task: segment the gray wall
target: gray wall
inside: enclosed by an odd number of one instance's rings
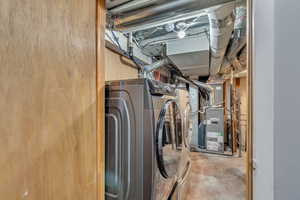
[[[273,88],[274,80],[274,55],[273,48],[274,50],[273,21],[273,0],[254,0],[254,56],[254,60],[253,64],[254,70],[254,92],[253,96],[254,122],[254,158],[257,164],[257,169],[254,173],[254,200],[273,200],[273,170],[273,129],[274,125],[273,122],[274,92]]]
[[[257,163],[257,169],[254,174],[254,200],[296,200],[300,199],[300,157],[299,153],[300,139],[300,133],[299,129],[300,117],[298,116],[300,103],[300,97],[297,81],[300,75],[299,59],[300,35],[300,1],[294,0],[254,0],[254,34],[255,38],[254,43],[254,100],[254,157]]]
[[[275,200],[281,200],[285,199],[290,200],[300,200],[300,149],[299,151],[300,143],[300,118],[299,114],[300,108],[300,91],[299,87],[300,65],[300,1],[296,0],[275,0],[275,19],[274,56],[275,77],[274,86],[275,101],[274,108],[274,181],[274,187]]]

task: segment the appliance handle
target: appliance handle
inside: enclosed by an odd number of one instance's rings
[[[178,183],[182,185],[183,184],[184,184],[190,172],[191,168],[191,166],[192,166],[190,161],[188,161],[185,172],[183,176],[178,182]]]

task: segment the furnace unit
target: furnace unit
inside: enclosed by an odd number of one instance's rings
[[[206,109],[206,142],[207,150],[210,151],[223,153],[224,151],[224,108],[210,107]]]

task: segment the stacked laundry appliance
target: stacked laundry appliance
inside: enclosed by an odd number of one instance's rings
[[[185,151],[184,132],[182,117],[182,113],[178,104],[176,93],[176,89],[171,85],[157,81],[146,79],[138,79],[134,80],[128,80],[107,82],[106,87],[106,190],[105,195],[107,200],[156,200],[179,199],[180,193],[183,189],[181,187],[189,174],[190,164],[189,160],[182,160]]]

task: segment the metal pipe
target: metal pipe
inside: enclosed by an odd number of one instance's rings
[[[181,7],[183,7],[196,0],[183,0],[185,1],[179,0],[172,0],[174,1],[165,2],[159,5],[155,6],[145,9],[141,9],[142,12],[135,12],[134,15],[131,14],[123,18],[119,18],[116,24],[115,25],[117,26],[122,24],[131,23],[137,22],[137,21],[142,19],[146,19],[147,17],[156,16],[162,13],[163,12],[167,12],[173,10],[173,12]]]
[[[189,80],[187,79],[176,75],[175,78],[180,81],[193,85],[194,85],[200,89],[205,90],[206,93],[209,94],[214,95],[212,94],[213,92],[213,88],[205,83],[204,83],[197,81],[193,80]],[[209,103],[213,104],[212,102]]]
[[[118,30],[123,32],[126,33],[139,31],[143,30],[160,26],[171,23],[169,24],[175,23],[179,20],[183,20],[182,21],[197,17],[206,16],[207,14],[202,10],[196,10],[198,11],[193,11],[185,14],[181,14],[164,19],[157,20],[153,20],[153,21],[138,25],[129,26],[119,27]]]
[[[214,90],[215,89],[211,86],[205,83],[199,81],[195,81],[194,79],[194,82],[197,86],[202,87],[202,88],[207,90],[209,92],[213,92]]]
[[[210,103],[210,106],[215,104],[215,100],[214,102],[215,96],[215,89],[211,86],[205,83],[200,82],[198,81],[194,81],[196,84],[202,87],[208,91],[210,95],[209,100],[210,100],[209,105]]]
[[[135,0],[131,7],[127,5],[127,8],[119,9],[121,8],[112,9],[109,13],[113,19],[115,29],[120,30],[120,29],[125,30],[134,27],[146,24],[153,22],[157,22],[161,20],[170,18],[176,16],[180,19],[180,16],[191,12],[204,9],[221,4],[234,1],[232,0],[172,0],[158,0],[152,1],[144,1],[139,5]]]
[[[145,73],[150,73],[157,69],[161,67],[169,64],[170,63],[168,59],[163,59],[161,60],[160,60],[156,62],[152,63],[154,64],[146,65],[144,66],[143,69]]]
[[[127,3],[117,7],[109,10],[109,13],[113,15],[118,15],[123,14],[127,12],[132,11],[143,8],[143,7],[147,7],[156,3],[162,0],[134,0]]]

